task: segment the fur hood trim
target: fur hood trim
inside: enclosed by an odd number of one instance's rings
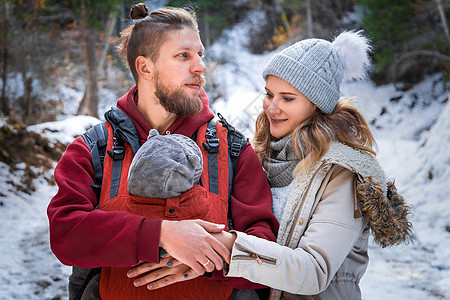
[[[398,192],[393,182],[388,182],[386,197],[383,193],[379,182],[370,176],[368,177],[361,177],[358,181],[356,190],[358,202],[364,219],[367,221],[371,229],[375,242],[383,248],[389,246],[394,246],[403,243],[408,243],[411,239],[411,230],[412,226],[407,217],[410,213],[410,208],[402,196]]]

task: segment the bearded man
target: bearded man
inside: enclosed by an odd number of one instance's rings
[[[196,21],[192,14],[182,9],[166,8],[149,13],[144,3],[132,7],[131,16],[136,22],[122,32],[122,39],[118,49],[131,71],[136,83],[128,92],[117,101],[117,108],[105,115],[109,131],[105,164],[102,187],[99,200],[91,186],[96,183],[90,148],[82,137],[76,138],[69,146],[55,169],[55,179],[59,188],[48,207],[51,246],[54,253],[63,264],[87,268],[102,267],[100,286],[100,295],[102,299],[187,299],[228,299],[232,290],[219,287],[225,285],[250,289],[263,287],[240,279],[224,279],[217,271],[223,268],[223,258],[229,257],[229,251],[211,233],[220,233],[225,226],[197,219],[173,221],[157,214],[152,217],[133,213],[126,210],[136,200],[121,188],[126,180],[129,165],[122,163],[119,171],[121,183],[111,184],[115,164],[120,160],[127,161],[127,155],[134,156],[134,149],[125,145],[125,158],[114,151],[117,142],[116,135],[125,132],[112,128],[110,119],[118,114],[122,116],[118,123],[128,120],[139,137],[140,144],[144,144],[151,129],[156,129],[161,134],[180,134],[190,137],[195,136],[198,130],[214,117],[203,89],[206,67],[202,59],[204,50],[199,35]],[[247,144],[241,151],[233,179],[231,198],[231,210],[236,229],[274,241],[278,225],[271,211],[272,199],[268,184],[258,159],[251,145]],[[157,294],[158,280],[190,281],[179,290],[174,287],[182,282],[161,289],[164,293]],[[164,274],[145,273],[159,268],[164,265],[173,267],[162,269]],[[114,268],[126,268],[125,275],[114,275]],[[199,280],[205,272],[209,273],[209,279]]]

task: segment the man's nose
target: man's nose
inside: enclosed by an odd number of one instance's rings
[[[198,57],[195,61],[191,67],[191,72],[195,74],[201,75],[202,74],[206,71],[206,65],[201,57]]]

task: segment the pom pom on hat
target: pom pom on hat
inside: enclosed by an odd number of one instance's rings
[[[289,83],[318,107],[322,113],[328,114],[332,113],[340,97],[340,87],[343,80],[354,79],[362,79],[370,68],[369,52],[371,49],[369,41],[361,32],[345,31],[338,36],[332,43],[322,39],[308,39],[300,41],[285,49],[271,58],[263,71],[263,77],[266,81],[269,75],[273,75],[282,79]]]
[[[355,79],[357,80],[364,79],[371,68],[371,63],[369,55],[372,49],[368,39],[363,35],[361,30],[357,32],[351,31],[345,31],[335,38],[332,45],[342,63],[343,69],[343,80],[351,80]]]

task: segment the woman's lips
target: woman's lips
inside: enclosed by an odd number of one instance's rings
[[[285,119],[277,119],[271,118],[271,122],[273,125],[277,125],[282,123],[287,120]]]

